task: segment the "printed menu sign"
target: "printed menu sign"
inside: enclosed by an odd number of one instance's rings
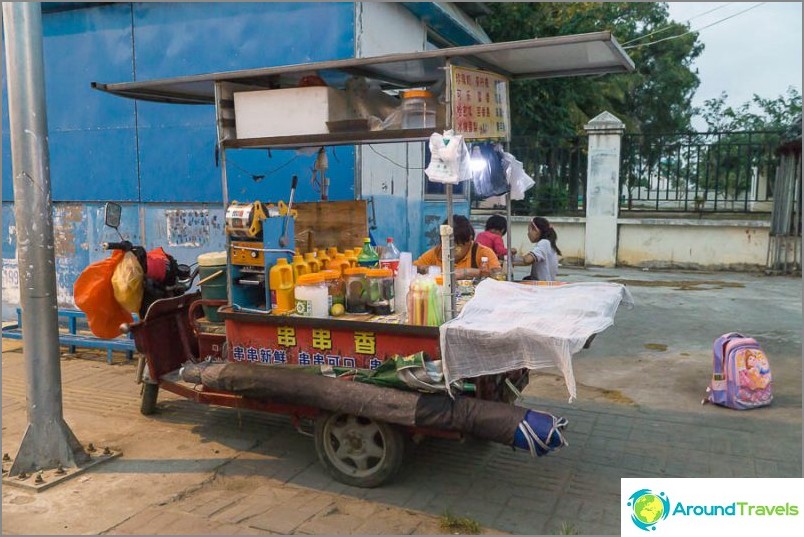
[[[453,66],[451,66],[451,90],[452,122],[454,131],[468,139],[510,139],[510,118],[508,94],[508,80],[504,77],[490,72]]]

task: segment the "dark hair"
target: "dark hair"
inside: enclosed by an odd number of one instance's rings
[[[485,226],[485,231],[494,230],[500,230],[503,236],[507,231],[507,222],[504,216],[498,215],[492,215],[487,219]]]
[[[466,244],[474,241],[475,235],[474,229],[467,217],[460,215],[453,215],[453,231],[455,244]],[[448,224],[448,219],[445,219],[443,223],[444,225]]]
[[[557,234],[545,217],[534,217],[531,222],[532,225],[539,230],[541,234],[541,238],[549,240],[552,247],[558,255],[562,255],[562,254],[556,243],[557,239]]]

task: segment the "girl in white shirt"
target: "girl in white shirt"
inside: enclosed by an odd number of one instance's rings
[[[558,257],[562,254],[556,243],[557,235],[547,219],[542,217],[534,217],[528,226],[528,238],[534,245],[531,251],[514,261],[515,265],[524,266],[531,265],[531,276],[524,279],[546,281],[556,281],[558,266]]]

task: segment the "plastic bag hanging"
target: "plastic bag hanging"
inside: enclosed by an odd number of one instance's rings
[[[525,192],[532,187],[535,183],[531,177],[524,171],[524,167],[522,162],[518,160],[510,153],[504,152],[502,158],[502,164],[505,171],[506,178],[510,186],[510,196],[512,200],[524,200]]]
[[[428,179],[433,182],[456,184],[460,181],[470,179],[469,158],[469,153],[462,135],[456,135],[450,130],[442,134],[434,133],[430,136],[429,147],[431,155],[430,162],[425,170]]]
[[[74,285],[74,300],[77,307],[87,315],[87,320],[91,331],[96,337],[105,338],[113,338],[120,335],[120,325],[124,323],[131,323],[133,319],[132,315],[124,309],[116,299],[112,283],[112,277],[117,266],[122,261],[124,256],[122,251],[116,249],[109,258],[89,265],[79,276]]]
[[[141,305],[144,292],[144,272],[135,254],[131,252],[126,252],[122,260],[116,267],[112,276],[112,284],[115,298],[126,311],[137,313]]]
[[[472,171],[472,177],[474,197],[481,199],[504,194],[509,191],[508,181],[502,163],[502,151],[497,150],[491,143],[474,144],[472,149],[470,163]]]

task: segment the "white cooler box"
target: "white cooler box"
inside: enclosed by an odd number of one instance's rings
[[[326,122],[348,119],[346,95],[344,91],[326,87],[312,87],[292,88],[234,93],[234,101],[237,137],[241,139],[316,134],[325,134],[329,132]]]

